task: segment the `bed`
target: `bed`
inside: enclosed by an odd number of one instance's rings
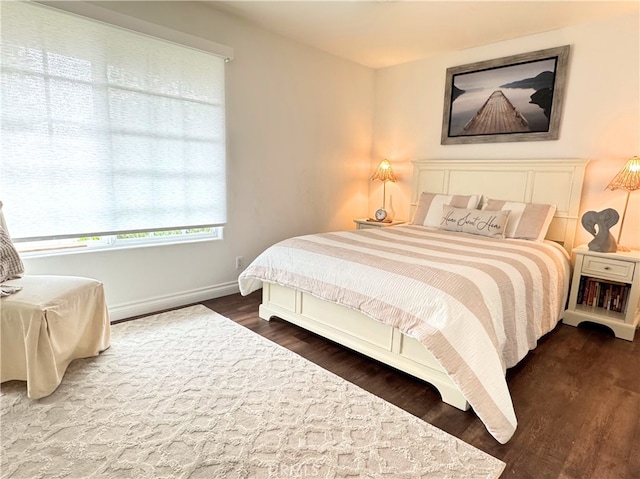
[[[279,317],[435,385],[445,402],[465,411],[471,406],[493,436],[503,444],[513,436],[517,423],[505,378],[506,369],[515,365],[535,346],[538,339],[555,327],[564,310],[570,281],[569,253],[573,247],[586,160],[575,159],[529,160],[427,160],[414,162],[411,214],[417,224],[310,235],[288,239],[267,249],[239,277],[240,290],[244,295],[263,287],[263,300],[258,313],[262,319]],[[521,205],[549,205],[545,239],[501,238],[501,234],[470,234],[465,230],[472,222],[456,221],[453,228],[442,229],[424,219],[436,211],[445,225],[442,207],[434,198],[465,199],[476,195],[480,201],[477,205],[444,206],[446,212],[458,215],[477,211],[485,219],[494,217],[494,209],[503,211],[502,225],[492,219],[482,223],[509,228],[508,216]]]

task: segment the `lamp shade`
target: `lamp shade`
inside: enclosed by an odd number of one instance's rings
[[[640,158],[637,156],[633,156],[624,166],[610,182],[605,189],[614,190],[621,189],[630,192],[640,189]]]
[[[384,159],[379,165],[377,169],[370,178],[370,180],[380,180],[384,182],[390,181],[392,182],[396,182],[396,178],[394,174],[391,166],[388,160]]]

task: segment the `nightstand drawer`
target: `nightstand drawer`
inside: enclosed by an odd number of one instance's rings
[[[608,258],[603,258],[591,256],[586,256],[583,261],[582,270],[582,274],[603,275],[608,278],[621,281],[632,282],[634,271],[635,263],[630,261],[625,261],[615,260]]]
[[[383,227],[383,225],[379,223],[375,224],[377,223],[368,224],[362,223],[357,225],[357,229],[361,229],[359,230],[366,229],[378,229],[382,227]]]

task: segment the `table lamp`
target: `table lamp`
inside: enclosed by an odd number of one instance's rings
[[[610,182],[606,187],[606,189],[613,190],[622,189],[627,192],[623,211],[621,215],[621,221],[617,241],[619,245],[629,200],[630,192],[640,189],[640,158],[637,156],[632,157]],[[629,249],[623,247],[619,248],[624,251]]]
[[[389,215],[386,209],[386,181],[396,182],[397,181],[389,161],[385,159],[379,165],[377,169],[370,178],[370,180],[381,180],[383,183],[383,206],[375,212],[375,221],[390,222]]]

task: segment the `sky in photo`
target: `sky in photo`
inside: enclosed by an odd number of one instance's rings
[[[493,88],[496,89],[504,84],[515,81],[534,77],[543,71],[555,71],[555,58],[533,62],[470,73],[456,75],[454,78],[454,85],[461,90],[489,89]]]

